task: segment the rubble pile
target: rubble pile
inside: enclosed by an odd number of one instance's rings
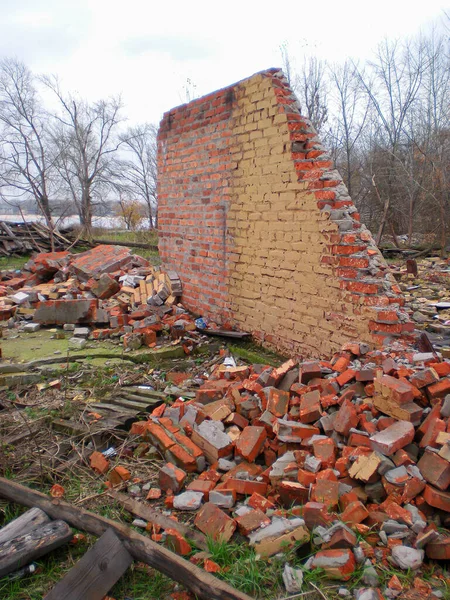
[[[72,330],[75,325],[86,325],[90,327],[78,327],[78,334],[74,335],[73,343],[82,348],[86,336],[95,339],[122,338],[126,348],[137,349],[142,346],[155,347],[158,332],[168,328],[175,339],[189,331],[196,330],[194,321],[176,302],[181,293],[181,283],[176,273],[172,271],[164,272],[152,266],[142,257],[131,254],[128,248],[106,245],[100,245],[84,253],[71,255],[67,252],[39,253],[27,263],[22,271],[3,272],[0,282],[0,320],[10,320],[12,325],[25,322],[25,331],[36,331],[42,325],[59,325]]]
[[[99,451],[90,456],[93,469],[106,476],[109,487],[130,480],[129,494],[149,501],[164,502],[167,511],[196,511],[195,526],[208,537],[229,541],[236,534],[244,536],[260,557],[269,557],[295,545],[311,546],[305,569],[322,568],[329,577],[347,581],[359,566],[363,568],[363,584],[371,589],[379,585],[378,567],[420,570],[424,559],[450,560],[450,512],[450,363],[435,353],[417,353],[396,343],[387,351],[369,351],[367,344],[349,343],[329,361],[299,362],[292,358],[277,368],[260,365],[217,366],[206,381],[200,383],[194,400],[179,398],[171,405],[164,404],[155,409],[147,420],[133,423],[131,433],[142,456],[156,448],[166,461],[159,472],[159,487],[136,480],[124,466],[112,467]],[[138,521],[159,542],[167,536],[181,554],[192,551],[178,532],[162,532],[149,523]],[[396,585],[382,589],[385,598],[395,598],[402,591]],[[288,568],[285,580],[293,577]]]
[[[416,329],[425,330],[431,334],[435,345],[447,348],[450,357],[450,260],[430,257],[416,261],[411,259],[406,260],[406,265],[402,268],[392,265],[391,269],[394,276],[398,281],[405,299],[407,309]]]

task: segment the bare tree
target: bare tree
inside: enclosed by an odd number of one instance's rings
[[[150,230],[157,226],[157,198],[156,191],[157,169],[157,149],[156,145],[157,127],[151,124],[143,124],[128,128],[119,138],[122,142],[121,151],[123,158],[118,163],[117,187],[127,192],[130,197],[138,199],[145,204]]]
[[[296,82],[296,91],[300,101],[302,111],[311,121],[317,132],[323,133],[324,127],[328,120],[327,92],[328,92],[326,66],[325,62],[315,57],[310,57],[304,60],[301,71]]]
[[[118,127],[122,120],[120,113],[122,106],[120,97],[90,103],[85,100],[70,94],[63,94],[57,78],[45,76],[42,80],[55,95],[59,102],[60,110],[54,116],[53,138],[59,149],[58,169],[75,202],[82,226],[88,236],[90,233],[94,207],[104,199],[112,185],[111,164],[113,156],[120,144],[116,137]]]
[[[23,63],[15,59],[6,58],[0,62],[0,122],[1,126],[0,141],[0,167],[1,195],[6,202],[17,205],[32,198],[44,218],[49,229],[53,231],[51,195],[57,184],[55,177],[55,149],[47,128],[48,118],[40,104],[35,85],[33,74]]]
[[[356,194],[356,175],[361,168],[356,159],[356,150],[367,121],[369,110],[369,103],[361,88],[356,67],[349,60],[342,65],[334,65],[329,67],[330,78],[332,85],[331,96],[334,104],[333,119],[332,117],[333,126],[331,138],[336,149],[335,154],[337,164],[340,168],[351,198]],[[355,195],[354,200],[358,201]]]
[[[372,179],[376,195],[383,203],[382,213],[376,238],[377,244],[380,243],[388,217],[392,215],[392,201],[395,188],[397,163],[403,140],[406,140],[405,129],[408,115],[418,97],[425,65],[423,51],[421,47],[413,49],[409,43],[402,45],[398,42],[390,42],[386,39],[378,48],[375,60],[369,63],[368,75],[358,70],[358,75],[378,119],[378,130],[372,145],[381,157],[386,156],[388,161],[378,161],[383,167],[383,174],[379,179],[376,173],[372,173]],[[394,235],[394,225],[391,218],[391,230]]]

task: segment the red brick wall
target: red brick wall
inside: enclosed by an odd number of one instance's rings
[[[296,99],[281,71],[272,69],[168,112],[161,122],[158,144],[160,253],[164,264],[178,271],[184,285],[183,302],[191,310],[221,322],[228,321],[253,334],[264,343],[283,351],[323,355],[337,349],[346,341],[357,339],[380,344],[387,335],[399,336],[413,328],[401,308],[403,298],[369,232],[359,221],[359,217],[340,176],[308,120],[300,115]]]
[[[160,127],[158,140],[159,146],[159,184],[158,199],[159,250],[165,265],[172,267],[180,273],[183,284],[183,303],[197,313],[224,319],[228,316],[227,275],[226,217],[230,198],[229,180],[232,163],[229,151],[229,143],[232,132],[232,115],[233,89],[228,88],[199,99],[166,113]]]

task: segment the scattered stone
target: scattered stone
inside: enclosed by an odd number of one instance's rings
[[[392,558],[395,563],[399,567],[404,570],[413,569],[418,569],[422,565],[424,557],[424,551],[420,549],[417,549],[401,545],[402,546],[394,546],[391,552]]]

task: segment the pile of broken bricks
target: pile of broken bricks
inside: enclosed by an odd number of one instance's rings
[[[167,511],[196,511],[195,526],[206,535],[225,542],[240,533],[262,558],[270,557],[288,548],[305,545],[310,555],[303,569],[322,568],[329,577],[348,581],[357,568],[362,568],[365,588],[378,588],[380,567],[421,572],[425,558],[440,561],[450,560],[450,512],[450,363],[435,353],[414,353],[396,343],[387,351],[369,351],[364,343],[350,343],[330,361],[299,362],[290,359],[279,367],[218,365],[197,391],[195,400],[178,399],[171,405],[159,405],[147,420],[133,423],[130,440],[139,447],[139,455],[157,449],[166,462],[159,471],[159,488],[135,479],[125,466],[111,467],[100,451],[91,455],[91,467],[108,477],[107,485],[112,487],[129,479],[128,494],[153,502],[163,502]],[[177,531],[162,532],[150,523],[141,523],[157,542],[169,538],[181,555],[191,553],[191,547]],[[402,590],[395,575],[382,592],[385,598],[396,598]],[[209,570],[219,570],[210,560],[204,566]],[[288,566],[284,579],[293,578]]]
[[[195,337],[195,324],[193,318],[177,303],[182,291],[180,279],[174,271],[165,272],[153,267],[142,257],[131,254],[128,248],[106,245],[100,245],[84,253],[71,255],[67,252],[40,253],[33,257],[20,272],[3,272],[0,284],[0,320],[8,321],[8,326],[21,328],[26,332],[35,332],[42,326],[58,325],[69,331],[76,331],[69,343],[72,347],[81,348],[86,344],[86,337],[96,340],[120,339],[126,348],[136,350],[142,346],[156,347],[158,333],[164,330],[170,333],[172,339],[177,340],[185,336]],[[185,349],[189,352],[189,339]]]

